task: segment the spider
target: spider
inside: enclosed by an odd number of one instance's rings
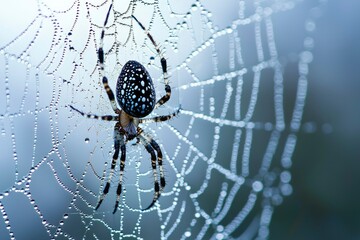
[[[114,173],[117,160],[121,151],[120,162],[120,180],[119,180],[116,193],[117,195],[113,215],[117,210],[122,190],[123,175],[125,166],[126,154],[126,143],[136,138],[137,142],[142,144],[151,157],[151,164],[153,172],[154,182],[154,196],[150,205],[142,210],[148,210],[155,204],[166,184],[164,174],[162,158],[162,152],[157,142],[148,134],[143,131],[138,124],[166,121],[176,116],[179,112],[180,108],[171,114],[149,118],[144,118],[154,110],[168,101],[171,95],[171,88],[169,84],[167,69],[167,62],[152,36],[135,16],[132,17],[142,29],[155,47],[157,53],[160,57],[160,61],[162,69],[166,94],[155,103],[156,98],[155,89],[151,78],[148,72],[142,64],[133,60],[128,61],[123,67],[117,81],[116,88],[116,97],[121,109],[118,109],[113,92],[108,84],[108,80],[104,73],[104,55],[103,44],[105,33],[105,29],[110,13],[113,4],[111,4],[107,13],[101,33],[99,48],[97,52],[102,82],[111,104],[112,108],[116,115],[114,116],[110,115],[100,116],[92,114],[87,114],[70,105],[71,109],[88,118],[99,119],[106,121],[116,121],[114,128],[114,152],[109,176],[105,186],[95,209],[98,209],[109,191],[111,179]],[[159,167],[160,177],[160,184],[158,179],[157,163]]]

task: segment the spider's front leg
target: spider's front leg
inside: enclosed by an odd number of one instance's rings
[[[166,94],[158,100],[156,104],[155,105],[154,109],[156,109],[160,106],[167,102],[170,99],[171,95],[171,88],[169,84],[169,78],[167,70],[167,62],[161,51],[159,47],[152,36],[146,29],[143,25],[136,17],[132,15],[132,16],[134,19],[139,25],[147,35],[147,36],[150,40],[151,41],[160,57],[160,61],[163,73],[163,75],[165,86],[165,90]]]
[[[98,58],[100,67],[100,71],[102,78],[102,82],[111,104],[112,108],[116,114],[119,114],[120,112],[115,101],[115,99],[114,94],[109,85],[107,77],[105,76],[105,72],[104,68],[105,64],[104,49],[104,44],[105,28],[107,24],[110,13],[111,12],[112,4],[111,4],[107,13],[104,23],[101,33],[100,41],[100,45],[98,51]]]
[[[102,194],[96,207],[95,208],[96,211],[100,206],[108,192],[110,188],[110,184],[112,176],[113,176],[117,160],[119,155],[119,151],[121,150],[120,166],[120,178],[117,189],[117,196],[115,206],[113,213],[115,213],[118,207],[120,196],[122,189],[122,182],[126,156],[126,150],[124,138],[124,134],[120,131],[120,122],[117,122],[114,128],[114,148],[115,150],[112,161],[110,173],[109,177]]]
[[[144,146],[147,151],[151,156],[151,165],[153,170],[154,182],[154,195],[153,200],[149,206],[146,208],[142,210],[144,211],[150,209],[156,202],[160,196],[162,191],[166,184],[164,174],[162,163],[162,153],[160,148],[158,144],[148,135],[143,133],[143,131],[139,126],[138,129],[138,137],[140,141]],[[156,164],[156,158],[158,163],[160,172],[160,186],[159,183],[157,173]],[[157,159],[156,157],[155,150],[157,153]]]

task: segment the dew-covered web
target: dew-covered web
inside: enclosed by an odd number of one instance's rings
[[[99,210],[94,210],[108,175],[113,151],[113,134],[114,122],[104,122],[85,118],[70,109],[70,104],[84,112],[102,115],[113,114],[111,106],[101,81],[96,52],[99,46],[100,34],[110,1],[34,1],[7,1],[0,11],[1,24],[0,49],[0,151],[0,239],[117,239],[121,238],[154,239],[235,239],[267,238],[274,208],[292,192],[290,169],[307,93],[307,76],[314,43],[311,35],[315,28],[314,18],[319,15],[319,3],[295,0],[217,1],[134,0],[114,1],[105,36],[105,71],[113,91],[122,66],[127,60],[134,59],[145,65],[155,81],[157,97],[165,94],[159,57],[146,35],[130,17],[133,13],[150,32],[163,51],[168,61],[172,93],[171,100],[150,116],[170,113],[182,106],[179,116],[168,122],[142,125],[143,129],[154,137],[163,151],[167,185],[155,207],[146,212],[140,211],[151,203],[153,192],[153,180],[149,155],[140,144],[127,143],[127,156],[120,207],[116,214],[112,215],[119,176],[118,166],[110,190]]]

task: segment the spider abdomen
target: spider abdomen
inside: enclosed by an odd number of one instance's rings
[[[119,104],[123,111],[132,116],[138,118],[144,117],[151,113],[154,108],[156,99],[154,86],[151,78],[148,72],[142,64],[136,61],[131,60],[126,63],[123,67],[121,72],[118,78],[116,88],[116,97]]]

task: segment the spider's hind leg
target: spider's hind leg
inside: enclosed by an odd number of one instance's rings
[[[161,150],[159,146],[149,135],[145,134],[144,134],[142,129],[138,127],[138,137],[140,141],[144,146],[147,151],[151,156],[151,165],[153,170],[154,182],[154,195],[153,199],[151,203],[147,208],[143,209],[143,211],[147,210],[154,206],[154,205],[160,196],[162,191],[165,186],[165,180],[163,168],[162,163],[162,154]],[[159,166],[160,172],[160,185],[158,179],[158,175],[156,167],[156,159],[157,161]],[[155,152],[155,150],[157,153],[157,158]]]
[[[125,163],[126,152],[124,138],[123,134],[119,131],[120,127],[120,123],[119,122],[115,124],[114,131],[114,148],[115,150],[112,161],[110,173],[108,180],[106,183],[105,187],[97,205],[95,208],[96,211],[99,208],[108,192],[110,188],[110,184],[112,176],[113,176],[116,164],[119,154],[120,149],[121,149],[121,153],[120,174],[120,179],[117,190],[117,197],[115,207],[113,213],[115,213],[117,209],[119,202],[121,192],[122,188],[122,180]]]
[[[151,139],[150,143],[153,148],[154,148],[157,153],[157,161],[159,166],[160,176],[160,184],[161,190],[160,189],[161,193],[166,184],[165,179],[163,167],[162,154],[161,148],[160,147],[154,139]]]
[[[122,186],[123,176],[125,165],[126,153],[126,149],[123,137],[120,143],[121,154],[120,161],[120,177],[117,189],[117,194],[115,206],[113,211],[113,215],[116,212],[119,204],[121,192],[122,192]],[[122,136],[124,135],[119,135]]]

